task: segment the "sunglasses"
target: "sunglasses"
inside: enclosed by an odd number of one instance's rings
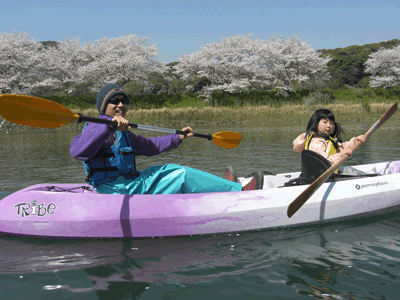
[[[129,100],[128,99],[124,97],[125,98],[112,98],[107,102],[114,105],[118,105],[121,101],[123,105],[127,105],[129,104]]]

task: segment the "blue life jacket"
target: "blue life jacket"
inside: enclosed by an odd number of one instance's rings
[[[83,162],[84,167],[87,177],[86,181],[91,185],[94,186],[114,181],[120,176],[122,176],[126,179],[135,179],[139,174],[136,169],[136,165],[135,160],[136,152],[132,146],[129,131],[116,131],[115,142],[113,146],[104,149],[100,149],[93,158]],[[83,129],[84,131],[88,123],[87,123]]]

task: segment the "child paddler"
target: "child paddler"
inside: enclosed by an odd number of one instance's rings
[[[311,150],[325,157],[332,165],[339,161],[342,155],[346,155],[350,156],[352,152],[351,148],[357,140],[364,143],[366,139],[365,135],[361,135],[350,139],[350,141],[342,143],[340,137],[343,130],[339,124],[335,122],[334,114],[329,109],[320,109],[315,111],[310,119],[306,129],[306,132],[298,136],[293,142],[294,147],[292,148],[297,152],[301,152],[304,150]],[[400,173],[400,161],[390,161],[385,165],[373,166],[369,169],[361,171],[349,166],[340,166],[337,173],[348,175],[355,175],[378,174],[383,175],[396,173]]]
[[[329,109],[317,109],[310,119],[305,132],[298,136],[293,142],[294,150],[301,153],[304,150],[311,150],[325,157],[332,165],[339,161],[343,155],[351,156],[352,152],[351,148],[355,143],[356,141],[365,142],[366,138],[365,135],[360,135],[351,139],[350,141],[342,143],[340,138],[342,130],[339,124],[335,122],[334,114]]]
[[[252,179],[250,183],[243,187],[240,183],[232,181],[195,169],[174,164],[167,164],[163,166],[152,166],[143,171],[136,170],[135,156],[153,156],[177,148],[183,140],[193,135],[193,128],[185,127],[181,131],[188,131],[187,135],[170,134],[165,136],[146,138],[128,131],[129,127],[128,122],[125,118],[130,100],[128,95],[122,87],[116,84],[107,84],[97,93],[97,108],[99,112],[99,118],[116,121],[118,124],[116,128],[111,125],[92,123],[87,123],[84,127],[82,133],[74,138],[70,146],[70,153],[76,159],[83,161],[88,183],[99,193],[112,194],[171,194],[219,192],[247,190],[256,188],[256,178]]]
[[[309,150],[317,153],[326,158],[331,165],[336,164],[341,159],[343,155],[351,156],[353,147],[356,141],[364,143],[366,139],[365,135],[361,135],[353,138],[350,141],[342,143],[340,139],[341,134],[343,131],[340,125],[335,120],[334,114],[329,109],[317,109],[311,117],[307,126],[306,132],[297,137],[293,142],[293,149],[297,152],[301,152],[304,150]],[[339,166],[338,170],[336,170],[334,174],[357,175],[365,175],[365,172],[361,171],[349,166]]]

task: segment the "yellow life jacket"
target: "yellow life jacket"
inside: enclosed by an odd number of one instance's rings
[[[334,154],[339,153],[339,149],[335,147],[338,147],[338,143],[337,140],[331,137],[325,138],[326,141],[328,146],[327,151],[329,156],[333,155]],[[305,150],[309,150],[309,145],[313,137],[316,137],[316,134],[312,134],[308,136],[305,143]],[[338,170],[337,170],[333,173],[338,174]]]

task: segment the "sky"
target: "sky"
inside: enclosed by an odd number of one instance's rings
[[[207,44],[220,42],[224,38],[240,34],[244,35],[253,34],[253,37],[266,40],[273,36],[288,37],[297,36],[316,50],[342,48],[354,45],[361,45],[396,39],[400,39],[400,1],[354,0],[340,1],[310,0],[173,0],[84,0],[56,1],[12,0],[0,5],[0,33],[24,32],[37,41],[59,41],[67,37],[79,37],[83,43],[91,43],[105,37],[110,38],[135,34],[141,37],[150,37],[150,43],[158,48],[159,55],[155,59],[167,63],[175,61],[181,56],[191,54]]]

